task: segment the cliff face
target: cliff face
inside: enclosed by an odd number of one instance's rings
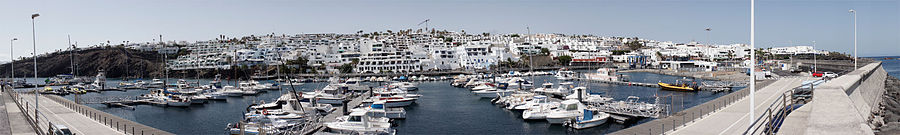
[[[73,52],[67,51],[53,53],[42,56],[38,56],[37,61],[38,77],[48,77],[60,74],[70,74],[72,71],[71,66],[72,64],[71,59],[73,55],[77,68],[77,76],[94,76],[102,69],[106,71],[106,76],[110,78],[118,78],[122,77],[137,78],[161,78],[163,71],[162,56],[154,52],[145,52],[117,47],[102,47],[100,48],[82,48]],[[33,77],[33,61],[30,57],[25,60],[15,60],[15,75],[19,77]],[[5,77],[10,76],[10,63],[0,65],[0,76]]]

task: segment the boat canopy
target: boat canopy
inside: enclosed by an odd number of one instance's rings
[[[584,115],[581,121],[587,121],[592,119],[593,117],[592,111],[591,111],[587,109],[582,110],[585,112],[583,113]]]
[[[371,107],[371,108],[376,109],[384,109],[384,104],[382,103],[374,103],[376,104],[372,104]]]

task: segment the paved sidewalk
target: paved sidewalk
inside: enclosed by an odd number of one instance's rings
[[[109,126],[103,124],[77,112],[66,107],[52,100],[43,96],[39,96],[40,103],[39,101],[40,110],[48,119],[56,124],[66,125],[72,132],[81,135],[114,135],[125,134],[117,131]],[[25,98],[26,102],[34,103],[34,98]],[[23,97],[32,97],[35,95],[23,95]],[[40,123],[47,124],[42,122]]]
[[[16,135],[36,135],[36,133],[32,127],[25,118],[21,111],[11,97],[4,93],[0,93],[3,96],[0,96],[0,106],[3,110],[0,113],[0,119],[3,119],[0,122],[0,135],[5,135],[9,134]]]
[[[786,91],[798,86],[802,83],[802,79],[798,78],[783,78],[767,86],[756,91],[755,96],[755,116],[749,116],[750,101],[749,96],[734,103],[697,121],[680,128],[670,133],[675,134],[696,135],[694,134],[742,134],[757,117],[761,116],[771,103],[778,99],[779,96]]]

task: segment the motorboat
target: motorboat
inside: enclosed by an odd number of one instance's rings
[[[576,117],[575,119],[567,122],[563,125],[573,128],[578,129],[582,129],[594,127],[604,124],[610,116],[611,115],[603,112],[597,112],[596,114],[592,111],[587,109],[583,109],[583,116]]]
[[[562,124],[567,121],[571,119],[573,119],[579,116],[583,115],[583,114],[582,110],[587,109],[585,105],[576,100],[568,100],[561,102],[561,104],[555,109],[546,114],[546,120],[551,124]]]
[[[314,101],[313,100],[317,103],[330,104],[334,104],[336,105],[343,104],[343,101],[346,100],[344,95],[337,95],[326,93],[324,93],[320,91],[317,91],[313,92],[307,92],[302,94],[303,99],[309,99],[310,101]]]
[[[513,110],[528,110],[534,108],[549,108],[560,105],[558,104],[560,103],[550,102],[549,103],[548,97],[543,95],[537,95],[539,96],[534,96],[532,99],[527,102],[524,103],[524,104],[513,107]]]
[[[588,93],[586,89],[586,87],[577,87],[575,88],[574,89],[575,93],[573,93],[564,97],[563,98],[563,99],[568,100],[578,100],[578,94],[581,94],[582,100],[582,102],[591,103],[602,103],[607,102],[613,100],[613,98],[603,96],[599,94]],[[582,92],[576,92],[580,90]]]
[[[325,123],[326,131],[333,133],[346,134],[394,134],[395,130],[391,129],[391,123],[389,122],[389,118],[379,118],[373,117],[366,115],[366,112],[351,112],[349,116],[344,116],[338,119],[338,121]]]
[[[380,101],[385,101],[384,106],[387,107],[403,107],[408,106],[415,102],[418,98],[404,97],[406,96],[398,95],[388,95],[380,94],[376,96],[378,97],[373,97],[374,101],[373,103]]]
[[[224,86],[221,90],[220,88],[218,92],[227,96],[236,97],[242,96],[244,95],[244,91],[236,87],[232,86]]]
[[[190,98],[186,98],[181,96],[177,96],[173,95],[174,96],[169,96],[169,97],[166,101],[166,105],[169,106],[182,107],[186,107],[190,105],[191,104],[191,100]]]
[[[486,83],[479,85],[472,88],[470,89],[473,91],[477,91],[491,89],[496,89],[496,86],[492,85],[494,84],[489,83]]]
[[[660,82],[658,82],[658,86],[662,89],[664,90],[681,91],[697,91],[699,90],[699,86],[695,83],[697,82],[692,82],[692,84],[688,84],[687,82],[679,80],[672,84]]]
[[[561,80],[566,81],[574,79],[577,77],[577,73],[573,71],[571,71],[565,68],[561,69],[560,69],[555,76],[558,79],[556,80]]]
[[[545,94],[562,96],[567,94],[572,93],[572,89],[569,88],[572,87],[573,87],[571,82],[564,82],[559,84],[559,86],[555,88],[549,88],[544,90],[544,92]]]
[[[384,117],[392,119],[405,119],[406,117],[406,113],[403,107],[397,107],[393,108],[385,106],[386,102],[384,101],[377,101],[367,107],[354,109],[351,111],[355,112],[362,111],[362,112],[366,112],[367,115],[373,117]]]
[[[500,89],[484,89],[486,90],[472,91],[478,96],[484,98],[495,98],[499,96],[504,96],[514,92],[514,90]]]
[[[533,89],[532,92],[538,93],[542,94],[553,87],[553,83],[547,82],[548,83],[543,83],[541,86],[541,87]]]
[[[586,72],[585,77],[590,80],[607,81],[624,81],[624,79],[619,77],[621,76],[620,75],[616,74],[616,69],[610,68],[598,68],[595,73],[587,73]]]
[[[396,83],[391,83],[389,86],[389,88],[393,88],[402,90],[407,91],[413,92],[414,91],[418,91],[419,89],[416,83],[408,82],[394,82]]]
[[[253,86],[252,83],[246,82],[241,82],[240,84],[239,82],[239,87],[238,87],[242,92],[243,95],[256,95],[260,92],[257,87]]]
[[[281,85],[284,86],[301,86],[305,84],[301,81],[297,79],[290,79],[287,81],[282,83]]]
[[[152,80],[147,87],[150,88],[161,88],[165,87],[165,83],[162,80],[158,79],[152,79]]]

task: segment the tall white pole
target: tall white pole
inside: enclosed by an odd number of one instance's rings
[[[754,102],[755,94],[755,69],[756,60],[755,55],[755,4],[755,0],[751,0],[751,16],[750,21],[751,19],[750,26],[750,37],[751,59],[750,70],[750,104],[750,113],[751,119],[747,119],[749,120],[748,125],[749,123],[752,128],[753,124],[753,119],[751,118],[755,118],[755,100]]]
[[[858,69],[858,62],[857,45],[857,19],[858,13],[857,15],[856,11],[851,9],[850,11],[854,17],[854,70]]]
[[[14,72],[14,62],[15,60],[13,54],[13,42],[19,39],[16,38],[14,38],[10,40],[10,52],[11,50],[10,54],[11,62],[10,60],[11,68],[11,80],[12,78],[11,82],[14,82],[15,78],[16,78]]]
[[[817,58],[816,58],[818,54],[818,51],[816,49],[816,41],[813,41],[813,45],[814,45],[813,49],[814,53],[814,72],[813,72],[814,74],[817,70]]]
[[[35,28],[34,17],[32,17],[32,21],[33,41],[33,53],[34,71],[34,77],[36,81],[37,79],[37,71],[36,64],[37,66],[36,58],[37,60],[36,53],[36,45]]]
[[[32,25],[33,41],[33,50],[34,70],[34,77],[36,81],[37,79],[37,71],[36,64],[37,66],[36,59],[37,59],[36,54],[36,44],[35,27],[34,19],[40,15],[36,13],[34,15],[33,13],[31,17],[32,21]],[[38,97],[39,93],[38,92],[37,83],[35,83],[35,90],[34,88],[35,96],[35,121],[38,117],[38,110],[39,106],[38,104],[39,102]]]

